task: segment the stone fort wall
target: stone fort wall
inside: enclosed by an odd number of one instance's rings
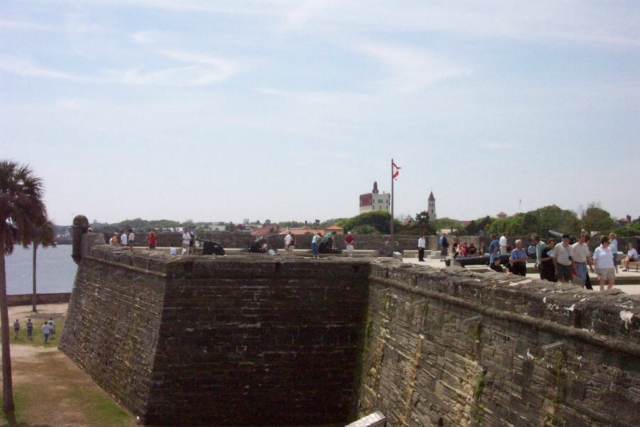
[[[586,291],[572,285],[560,285],[495,273],[479,274],[456,268],[439,270],[387,262],[376,262],[372,267],[358,409],[360,415],[376,410],[385,414],[388,426],[639,426],[640,420],[640,297],[627,295],[616,289],[603,293]]]
[[[60,349],[93,377],[95,381],[149,425],[246,425],[320,425],[343,421],[353,412],[360,331],[363,326],[371,261],[345,259],[332,262],[276,259],[265,255],[217,258],[197,256],[174,256],[148,251],[131,252],[127,249],[102,245],[93,247],[82,257],[72,295]]]
[[[95,381],[149,425],[316,425],[344,423],[378,410],[386,416],[388,426],[543,426],[631,426],[640,424],[640,300],[616,290],[600,293],[587,292],[573,286],[518,279],[505,275],[475,273],[455,267],[443,270],[404,264],[388,259],[289,259],[257,255],[218,258],[179,256],[98,245],[84,248],[59,348],[93,377]]]

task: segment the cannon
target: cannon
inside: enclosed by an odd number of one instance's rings
[[[340,249],[335,247],[334,243],[333,232],[327,232],[322,238],[319,245],[319,252],[327,254],[330,253],[341,253]]]
[[[548,230],[549,234],[556,238],[557,240],[558,238],[557,243],[560,243],[562,240],[562,235],[565,233],[561,233],[553,230]],[[577,240],[575,237],[571,237],[570,240],[570,244],[573,245]]]
[[[490,255],[482,255],[482,256],[459,258],[455,258],[453,261],[463,267],[470,265],[489,265],[490,261]],[[509,265],[509,259],[510,255],[509,254],[499,255],[501,265]]]
[[[198,241],[202,246],[202,255],[225,255],[225,251],[222,245],[218,242],[198,239]]]
[[[248,252],[255,253],[266,253],[268,250],[268,246],[265,238],[263,237],[259,237],[252,243],[248,249]]]

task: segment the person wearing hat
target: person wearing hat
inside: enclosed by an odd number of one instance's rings
[[[570,238],[569,234],[563,234],[561,243],[556,245],[553,250],[553,260],[556,272],[556,277],[559,282],[564,283],[570,283],[572,279],[572,248],[570,244]]]
[[[346,246],[348,257],[353,257],[354,247],[354,240],[355,240],[351,232],[348,232],[344,240]]]
[[[118,232],[114,232],[114,233],[110,240],[109,239],[109,244],[112,246],[118,246],[120,245],[119,236]]]

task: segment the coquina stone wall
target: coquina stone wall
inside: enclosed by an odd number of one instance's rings
[[[310,259],[250,255],[221,257],[183,256],[110,247],[86,234],[60,348],[146,425],[288,426],[344,424],[375,411],[383,412],[389,426],[640,426],[640,300],[616,289],[601,293],[573,287],[494,273],[480,274],[459,268],[439,269],[401,263],[391,259]]]
[[[357,413],[364,415],[376,410],[385,414],[389,426],[639,426],[640,421],[640,299],[615,289],[602,293],[585,291],[572,285],[559,285],[495,273],[479,274],[456,268],[441,270],[379,261],[374,264],[370,284],[369,305]]]
[[[79,267],[60,348],[128,409],[149,425],[294,426],[329,424],[346,420],[354,409],[358,345],[366,308],[370,260],[341,259],[328,263],[320,260],[275,258],[264,255],[217,258],[198,256],[171,256],[151,251],[137,251],[101,245],[92,247],[83,257]]]

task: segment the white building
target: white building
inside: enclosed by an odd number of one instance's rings
[[[374,186],[372,192],[360,195],[360,209],[359,213],[361,214],[366,212],[377,211],[385,211],[390,212],[390,194],[382,192],[384,193],[380,194],[378,190],[377,183],[378,182],[374,182]]]

